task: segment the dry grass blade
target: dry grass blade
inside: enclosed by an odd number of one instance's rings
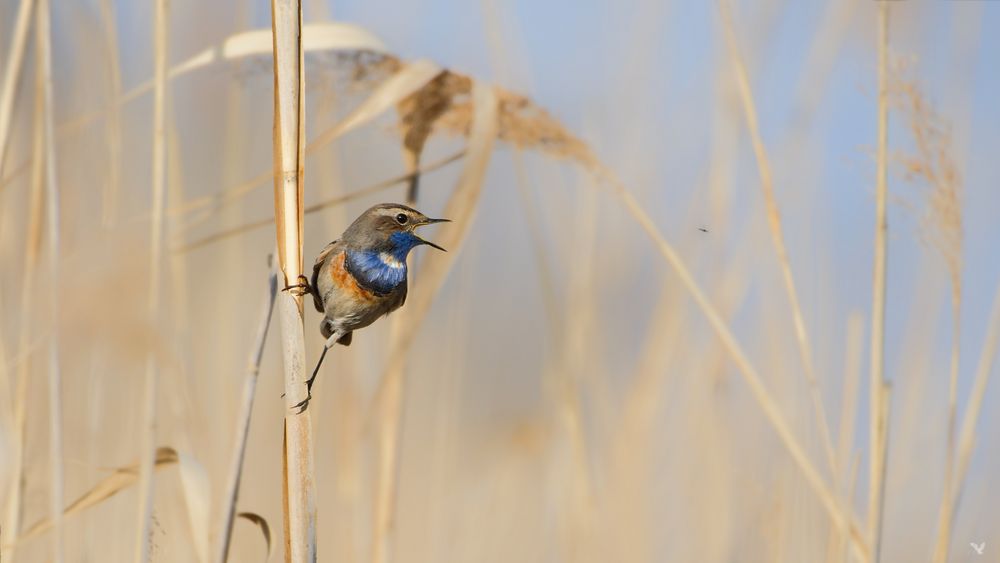
[[[208,48],[168,69],[168,79],[172,80],[217,63],[253,56],[271,55],[272,51],[272,33],[268,28],[237,33],[229,37],[220,45]],[[302,31],[303,50],[307,52],[339,50],[362,51],[383,54],[387,51],[382,41],[366,30],[355,25],[339,22],[320,22],[304,25]],[[76,117],[59,125],[59,135],[68,134],[80,129],[105,115],[106,111],[98,111]],[[119,107],[148,93],[154,89],[154,80],[147,80],[112,101],[113,106]]]
[[[210,505],[211,489],[208,475],[203,465],[192,456],[182,452],[178,452],[178,464],[181,484],[187,510],[189,526],[193,540],[193,547],[199,563],[208,563],[209,559]]]
[[[425,173],[439,169],[465,156],[465,151],[461,150],[412,172],[386,180],[341,196],[336,197],[305,207],[303,213],[308,214],[339,205],[388,189],[410,180]],[[188,252],[242,233],[273,224],[274,217],[252,222],[210,235],[174,249],[175,252]]]
[[[341,122],[317,136],[305,149],[306,156],[348,132],[370,121],[395,104],[400,110],[404,135],[404,147],[411,153],[422,147],[424,128],[430,126],[432,132],[445,132],[469,136],[474,107],[468,97],[471,90],[472,78],[450,71],[443,71],[427,61],[416,61],[405,66],[381,85],[356,109]],[[592,168],[597,161],[586,144],[571,134],[557,120],[525,97],[495,87],[499,108],[497,138],[520,148],[538,150],[557,158],[568,158],[587,168]],[[170,210],[170,214],[183,214],[213,206],[220,206],[235,200],[254,190],[273,176],[273,171],[268,171],[216,195],[194,199]],[[191,222],[188,228],[208,219],[208,214],[200,220]],[[413,182],[415,176],[406,176]]]
[[[466,151],[466,158],[458,184],[441,216],[451,219],[441,230],[437,241],[450,252],[428,255],[418,272],[419,285],[415,286],[406,306],[405,323],[398,327],[397,337],[380,381],[375,400],[375,411],[379,417],[381,426],[379,466],[372,553],[372,560],[377,563],[389,560],[392,526],[396,495],[395,490],[398,465],[400,413],[403,388],[403,367],[407,353],[415,340],[418,329],[452,266],[470,226],[476,209],[497,132],[497,101],[493,88],[477,82],[473,87],[473,99],[475,114]]]
[[[60,246],[60,203],[56,170],[53,116],[53,83],[52,78],[50,8],[49,0],[39,0],[37,11],[36,35],[37,83],[42,92],[45,147],[45,165],[48,253],[48,279],[59,280]],[[64,558],[64,541],[62,525],[63,490],[63,451],[61,382],[58,329],[56,328],[48,338],[48,378],[50,477],[50,513],[53,524],[52,558],[57,563],[61,563]],[[59,291],[49,291],[49,319],[53,327],[59,326]]]
[[[306,146],[304,154],[309,155],[341,136],[371,121],[434,78],[441,71],[438,67],[427,61],[419,60],[404,67],[378,87],[362,104],[336,125],[324,131]],[[273,170],[261,174],[235,187],[213,196],[203,197],[188,202],[170,211],[174,214],[182,214],[212,206],[220,206],[243,196],[273,177]]]
[[[0,178],[3,178],[4,164],[13,114],[13,108],[22,66],[29,27],[32,8],[35,0],[21,0],[13,29],[10,48],[4,69],[2,89],[0,89]]]
[[[831,475],[836,479],[837,469],[834,449],[825,409],[814,367],[809,339],[789,259],[774,189],[770,162],[761,135],[747,70],[738,44],[728,1],[720,0],[720,6],[728,49],[733,60],[733,69],[756,159],[767,212],[768,224],[791,309],[797,342],[806,379],[809,387],[814,416],[820,433]]]
[[[105,227],[113,226],[117,217],[121,172],[122,134],[120,105],[116,102],[121,96],[122,85],[117,25],[113,0],[101,0],[100,8],[108,55],[108,70],[111,86],[111,100],[106,109],[108,117],[106,128],[109,153],[108,178],[104,186],[102,208],[102,222]]]
[[[975,429],[978,422],[989,381],[993,370],[1000,341],[1000,285],[995,295],[986,336],[978,364],[969,401],[963,418],[958,441],[958,453],[956,470],[953,481],[945,483],[941,506],[939,510],[938,535],[934,556],[936,561],[947,560],[952,525],[960,503],[968,467],[975,447],[976,437]]]
[[[916,80],[896,77],[891,86],[901,113],[906,117],[914,142],[916,154],[900,156],[906,179],[922,185],[927,202],[920,223],[920,236],[941,254],[949,274],[951,293],[952,324],[948,396],[946,442],[945,480],[940,510],[940,527],[934,561],[940,563],[946,560],[949,538],[951,494],[955,479],[957,447],[957,404],[961,326],[963,227],[962,207],[963,191],[961,176],[952,156],[950,129],[924,96]]]
[[[44,104],[41,88],[36,88],[33,118],[33,140],[31,162],[31,176],[24,259],[22,274],[18,352],[24,358],[19,362],[15,380],[15,386],[11,411],[13,415],[13,440],[10,465],[12,466],[3,529],[8,534],[16,537],[20,529],[24,485],[23,481],[27,410],[30,366],[29,342],[31,328],[34,324],[33,297],[40,253],[43,228],[44,178],[45,171]],[[5,547],[1,558],[13,559],[13,551]]]
[[[848,318],[848,322],[846,339],[845,364],[841,402],[840,427],[838,433],[837,456],[838,469],[841,475],[840,483],[846,483],[852,449],[854,443],[855,425],[857,414],[857,392],[860,379],[864,333],[863,318],[860,312],[854,311]]]
[[[240,512],[236,517],[244,519],[253,524],[259,529],[265,541],[266,547],[265,561],[269,561],[273,552],[271,528],[267,520],[258,514],[251,512]]]
[[[988,331],[978,365],[970,397],[962,423],[959,442],[959,453],[955,484],[952,488],[953,492],[953,503],[957,504],[962,492],[962,488],[975,442],[975,427],[979,419],[983,401],[995,363],[998,347],[1000,343],[1000,288],[998,288],[994,301]]]
[[[403,330],[404,336],[400,342],[400,347],[390,354],[388,365],[405,362],[406,353],[416,335],[416,331],[458,254],[475,212],[497,131],[497,100],[492,87],[477,84],[473,87],[476,92],[476,117],[465,152],[465,161],[459,181],[441,216],[451,219],[451,222],[443,225],[437,238],[438,243],[450,251],[446,254],[429,254],[418,271],[422,284],[413,289],[406,306],[410,314],[411,324]],[[381,395],[381,386],[377,396]]]
[[[219,528],[219,544],[215,562],[225,563],[230,545],[234,514],[236,508],[246,448],[250,422],[259,372],[277,291],[278,272],[273,266],[268,279],[268,288],[254,340],[244,381],[233,451],[223,497],[224,503],[223,520]],[[269,528],[265,521],[263,526],[270,551],[270,537]]]
[[[135,484],[138,480],[139,464],[131,465],[115,469],[113,473],[86,492],[65,508],[62,516],[72,516],[96,505],[110,498]],[[49,517],[37,522],[26,530],[17,539],[15,543],[19,544],[36,537],[52,529],[52,521]],[[160,469],[178,462],[178,454],[173,448],[163,447],[157,449],[153,468]],[[5,544],[6,548],[13,544]]]
[[[7,176],[0,179],[0,193],[20,175],[30,169],[31,165],[30,159],[27,159],[22,162]]]
[[[307,153],[314,151],[342,135],[370,121],[396,105],[416,91],[422,88],[442,72],[440,67],[429,61],[421,59],[407,64],[383,83],[357,108],[336,126],[317,137],[310,144]]]
[[[884,364],[886,283],[888,226],[886,208],[888,185],[888,56],[889,2],[884,0],[878,3],[878,103],[877,124],[876,223],[873,274],[873,295],[870,358],[869,400],[870,404],[868,526],[868,535],[871,546],[871,560],[877,563],[880,559],[882,507],[883,501],[888,417],[883,408],[889,400],[885,395]]]
[[[794,460],[830,517],[844,533],[848,534],[860,552],[867,553],[864,537],[850,510],[839,503],[838,498],[822,477],[795,436],[790,426],[747,356],[718,311],[711,303],[677,252],[660,232],[656,224],[641,205],[610,172],[603,168],[596,168],[595,173],[612,187],[628,211],[656,245],[661,254],[676,273],[703,313],[729,353],[751,391],[753,396],[782,443]]]

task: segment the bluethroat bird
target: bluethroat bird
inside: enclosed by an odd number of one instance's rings
[[[384,203],[372,207],[359,216],[344,232],[340,238],[327,245],[317,257],[310,280],[300,275],[298,284],[285,289],[312,294],[317,311],[325,314],[319,328],[326,340],[322,354],[307,384],[309,392],[327,352],[335,343],[350,345],[354,330],[363,328],[404,305],[407,292],[407,257],[410,251],[419,245],[428,245],[443,251],[445,249],[414,234],[414,230],[420,226],[449,221],[448,219],[432,219],[412,208],[400,204]]]

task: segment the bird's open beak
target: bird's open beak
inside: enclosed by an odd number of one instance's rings
[[[446,222],[450,222],[450,219],[437,219],[427,218],[422,221],[418,226],[422,226],[432,224]],[[443,251],[447,252],[447,250],[440,246],[436,244],[418,237],[417,238],[421,243]]]

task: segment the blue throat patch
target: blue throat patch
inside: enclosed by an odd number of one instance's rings
[[[398,232],[391,235],[386,246],[381,249],[357,250],[348,250],[346,254],[348,270],[357,280],[361,285],[380,294],[388,294],[406,281],[407,274],[406,259],[409,252],[422,241],[410,232]]]

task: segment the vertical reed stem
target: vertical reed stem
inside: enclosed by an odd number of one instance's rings
[[[276,230],[280,268],[286,285],[293,285],[302,272],[303,194],[302,182],[304,155],[304,75],[301,30],[302,13],[300,0],[271,0],[274,65],[274,184]],[[297,409],[296,405],[307,399],[302,298],[284,291],[277,301],[282,334],[286,412],[284,422],[283,472],[285,551],[286,562],[312,562],[316,560],[315,509],[311,421],[308,409]]]
[[[45,165],[49,279],[58,286],[59,274],[59,248],[60,244],[58,179],[56,173],[54,129],[53,120],[53,88],[51,58],[51,36],[49,0],[39,0],[37,11],[36,46],[37,67],[39,72],[38,83],[41,88],[44,108],[43,121],[45,144]],[[62,522],[63,504],[61,377],[59,359],[59,316],[58,288],[52,288],[47,292],[49,299],[49,317],[52,328],[48,341],[49,436],[51,475],[50,496],[50,512],[53,525],[52,560],[56,563],[62,563],[64,554]]]
[[[159,317],[166,177],[166,116],[168,0],[155,0],[154,29],[154,79],[151,225],[150,238],[150,255],[148,308],[147,312],[150,322],[155,326]],[[149,536],[151,528],[154,482],[153,474],[156,454],[156,412],[158,367],[151,352],[148,358],[144,386],[141,431],[143,433],[139,469],[139,481],[138,536],[136,540],[136,563],[144,563],[150,559],[150,547]]]
[[[805,377],[809,387],[814,416],[822,439],[822,443],[831,474],[836,482],[837,467],[831,434],[813,362],[809,338],[791,267],[773,185],[773,178],[769,159],[760,132],[747,70],[738,45],[728,1],[722,0],[720,4],[728,46],[734,63],[733,67],[756,160],[766,208],[768,224],[791,309],[796,339]]]
[[[11,44],[4,70],[2,89],[0,89],[0,178],[3,178],[4,164],[9,137],[13,106],[24,55],[32,8],[34,0],[21,0],[13,29]]]
[[[876,218],[873,281],[873,296],[870,361],[870,375],[869,396],[870,406],[868,532],[871,549],[871,560],[877,563],[880,558],[882,511],[884,495],[883,484],[886,463],[887,413],[888,398],[884,374],[884,349],[887,253],[887,220],[886,205],[887,201],[888,165],[887,145],[888,137],[888,43],[889,1],[883,0],[878,3],[878,78]]]
[[[108,53],[108,69],[111,85],[110,98],[106,109],[107,113],[106,127],[109,155],[108,174],[102,194],[102,223],[105,228],[112,227],[116,221],[120,187],[122,142],[121,117],[121,109],[122,85],[120,68],[119,47],[114,4],[114,0],[101,0],[100,7],[102,22],[105,29],[106,46]]]
[[[379,417],[376,495],[373,516],[373,527],[371,554],[371,563],[386,563],[391,559],[392,531],[395,514],[399,470],[400,435],[402,416],[402,397],[405,380],[405,365],[398,364],[384,374],[385,398]],[[419,152],[403,149],[406,171],[410,176],[405,201],[407,205],[415,207],[419,192]],[[408,322],[408,309],[404,308],[394,314],[390,328],[390,349],[396,349]]]
[[[219,543],[215,563],[225,563],[228,554],[240,483],[256,387],[263,353],[277,291],[277,272],[272,265],[268,278],[268,289],[250,356],[244,381],[233,451],[223,497],[225,507],[219,531]]]
[[[20,300],[18,350],[23,359],[19,362],[16,373],[12,408],[14,437],[10,465],[12,469],[4,523],[2,533],[7,537],[17,537],[20,531],[22,514],[24,463],[27,411],[28,388],[30,381],[30,360],[29,341],[33,324],[34,291],[42,236],[45,145],[44,134],[44,102],[41,95],[41,86],[36,84],[36,93],[33,120],[33,137],[29,204]],[[5,543],[0,550],[0,560],[13,560],[15,551],[15,545]]]

